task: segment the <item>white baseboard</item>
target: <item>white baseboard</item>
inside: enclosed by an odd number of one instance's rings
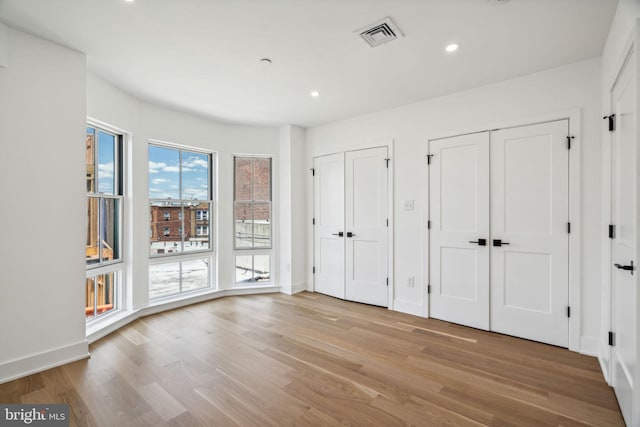
[[[83,341],[29,356],[0,364],[0,384],[69,363],[90,357],[87,340]]]
[[[138,317],[142,317],[194,304],[228,296],[281,292],[281,288],[278,286],[256,286],[254,287],[238,287],[230,289],[211,291],[206,293],[166,302],[159,302],[151,306],[146,307],[140,310]]]
[[[412,302],[395,299],[393,302],[393,310],[404,313],[422,317],[425,317],[424,310],[422,304],[419,304]]]
[[[594,337],[588,337],[582,336],[580,339],[580,343],[579,352],[582,354],[597,357],[599,352],[599,347],[600,347],[598,339]]]
[[[89,344],[91,344],[100,339],[114,332],[139,318],[139,311],[130,311],[132,312],[114,313],[112,318],[106,318],[102,324],[90,325],[87,326],[87,340]]]
[[[612,385],[611,382],[609,369],[609,365],[608,361],[611,355],[610,348],[605,345],[607,344],[601,343],[598,358],[599,363],[604,377],[607,384]]]
[[[302,281],[291,285],[291,295],[299,293],[307,290],[307,283],[306,281]]]

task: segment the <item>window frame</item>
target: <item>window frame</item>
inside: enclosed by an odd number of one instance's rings
[[[216,153],[209,150],[150,139],[147,145],[147,150],[152,146],[178,151],[179,155],[178,190],[178,194],[182,197],[182,165],[183,161],[182,152],[191,152],[208,156],[208,171],[207,175],[208,189],[208,199],[196,200],[198,202],[207,204],[210,212],[216,209],[216,194],[213,180],[216,164]],[[184,251],[184,233],[180,233],[181,251],[175,252],[169,252],[154,254],[150,254],[151,234],[148,239],[149,257],[150,260],[177,257],[185,257],[192,255],[196,258],[211,253],[213,257],[217,254],[215,242],[212,233],[209,233],[208,238],[209,247],[206,249]],[[194,200],[180,199],[168,199],[148,197],[148,209],[151,209],[153,203],[168,203],[165,205],[155,205],[159,207],[163,206],[180,207],[180,220],[181,226],[184,232],[185,218],[185,210],[186,204],[195,202]],[[214,228],[215,216],[209,214],[208,223],[210,230]],[[150,213],[150,231],[153,233],[152,217]],[[163,220],[157,222],[160,223],[165,221],[163,213]],[[148,183],[148,190],[150,187],[150,183]]]
[[[245,155],[235,154],[233,157],[233,228],[233,251],[272,251],[274,246],[273,241],[273,226],[274,228],[273,201],[274,197],[273,190],[273,156],[269,155]],[[250,203],[252,207],[252,215],[255,204],[264,204],[268,203],[271,221],[270,222],[269,246],[255,246],[255,231],[252,232],[252,247],[238,247],[236,244],[236,222],[235,215],[236,203]],[[269,189],[270,201],[262,200],[256,201],[253,197],[253,159],[270,159],[270,164]],[[251,190],[252,196],[252,200],[236,200],[236,158],[252,159],[252,169],[251,173],[252,177]],[[252,224],[255,224],[253,217],[252,218]]]
[[[233,249],[233,287],[271,286],[275,281],[275,276],[274,265],[275,267],[274,252],[275,247],[274,240],[275,219],[274,212],[274,171],[275,157],[271,154],[233,154],[232,158],[233,188],[232,201],[233,241],[232,245]],[[269,192],[271,200],[268,201],[271,220],[270,223],[270,246],[255,247],[236,247],[236,221],[235,217],[236,199],[236,158],[266,159],[270,160]],[[252,256],[252,264],[255,268],[255,256],[264,256],[269,255],[269,280],[263,281],[252,281],[247,283],[237,282],[237,257],[244,256]],[[241,203],[263,204],[268,202],[264,200],[257,201],[253,199],[253,163],[252,165],[252,201],[237,201]]]
[[[108,194],[96,191],[92,192],[86,191],[86,201],[93,199],[98,200],[98,235],[102,231],[102,200],[117,200],[116,218],[117,226],[118,259],[107,261],[102,260],[102,250],[98,246],[99,262],[88,263],[85,257],[85,293],[86,291],[86,280],[93,279],[94,286],[94,314],[90,317],[84,317],[87,323],[100,320],[122,309],[124,288],[123,283],[126,257],[124,237],[125,187],[125,163],[124,159],[125,147],[125,133],[110,128],[87,119],[85,126],[85,136],[87,128],[91,128],[95,131],[94,138],[93,152],[94,178],[95,182],[94,189],[98,190],[98,167],[99,163],[98,142],[98,133],[102,132],[114,137],[114,185],[113,194]],[[98,313],[97,300],[98,295],[97,288],[97,278],[101,275],[108,275],[113,273],[113,308],[102,313]],[[90,223],[86,225],[88,231]],[[100,241],[102,236],[98,236]]]

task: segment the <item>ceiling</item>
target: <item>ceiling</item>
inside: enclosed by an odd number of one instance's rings
[[[270,125],[295,124],[308,127],[422,100],[598,56],[600,57],[617,4],[616,0],[211,0],[49,0],[0,0],[0,21],[86,53],[89,70],[140,99],[223,121]],[[406,37],[372,49],[354,32],[362,27],[390,15]],[[455,40],[461,48],[453,54],[446,54],[444,47]],[[271,58],[271,65],[260,64],[260,58]],[[321,92],[317,99],[309,95],[312,89]]]

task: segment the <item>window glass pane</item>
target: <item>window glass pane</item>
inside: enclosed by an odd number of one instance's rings
[[[85,311],[85,315],[87,319],[95,317],[95,278],[86,278],[86,298]]]
[[[180,289],[180,262],[175,262],[173,263],[167,263],[150,265],[149,270],[149,298],[151,299],[158,298],[174,294],[179,293]]]
[[[98,156],[98,192],[112,195],[115,194],[115,151],[116,143],[115,136],[98,130],[98,148],[97,152]]]
[[[235,233],[235,248],[249,248],[253,246],[253,232],[252,209],[252,203],[240,202],[235,202],[234,207]]]
[[[241,256],[236,256],[236,284],[248,284],[253,282],[253,255],[243,255]]]
[[[174,149],[152,145],[149,145],[149,198],[154,199],[179,199],[179,173],[180,169],[179,158],[179,151]]]
[[[185,208],[185,230],[188,230],[185,236],[184,251],[203,250],[207,250],[210,248],[209,227],[210,223],[209,221],[210,203],[201,203],[197,204],[192,204],[186,207]]]
[[[271,158],[255,158],[253,164],[253,200],[260,201],[271,201]]]
[[[254,255],[254,282],[263,282],[270,281],[270,255]]]
[[[101,231],[102,239],[101,243],[102,249],[102,261],[120,260],[119,247],[119,225],[118,221],[119,215],[119,200],[115,199],[102,199],[101,210]]]
[[[259,248],[267,248],[271,247],[271,220],[270,203],[253,203],[253,213],[254,247]]]
[[[234,179],[235,185],[235,189],[234,200],[239,201],[248,201],[252,200],[252,190],[251,186],[252,182],[252,158],[235,157],[235,166],[234,171],[235,175]]]
[[[96,311],[98,315],[105,313],[114,309],[114,297],[115,279],[116,275],[114,271],[109,273],[103,274],[96,276],[96,284],[97,304]]]
[[[87,264],[94,264],[100,262],[99,253],[99,239],[100,241],[99,232],[99,198],[89,197],[87,205],[88,207],[87,212],[88,216],[87,229],[86,252],[86,258]]]
[[[205,154],[182,151],[182,200],[209,200],[209,185],[208,181],[209,173],[209,156]]]
[[[115,289],[117,284],[118,276],[117,272],[111,272],[91,277],[86,279],[86,294],[85,315],[87,319],[93,318],[102,314],[106,313],[115,309]]]
[[[86,145],[86,180],[87,192],[92,193],[96,191],[95,184],[95,177],[96,179],[95,170],[95,129],[87,126]]]
[[[204,288],[209,286],[208,282],[209,260],[205,258],[203,259],[197,259],[182,262],[182,292]]]
[[[179,219],[183,208],[180,203],[176,202],[157,201],[150,203],[150,220],[151,224],[150,247],[150,254],[155,255],[182,252],[182,238],[183,224],[184,220]]]

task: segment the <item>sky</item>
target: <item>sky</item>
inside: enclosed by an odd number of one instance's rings
[[[209,156],[201,153],[182,151],[182,167],[180,167],[180,150],[164,147],[149,145],[149,199],[156,199],[208,200],[208,187],[209,169],[208,160]],[[180,175],[182,180],[182,191],[180,191]]]

